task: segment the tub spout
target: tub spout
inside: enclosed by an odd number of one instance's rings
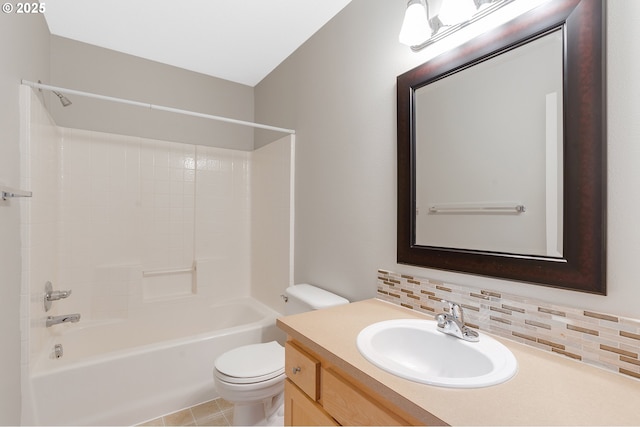
[[[78,312],[74,314],[70,314],[58,316],[48,316],[46,320],[46,327],[50,327],[57,324],[64,323],[69,323],[67,322],[75,323],[79,321],[81,316]]]

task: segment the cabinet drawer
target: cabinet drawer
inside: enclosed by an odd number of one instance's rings
[[[380,403],[360,391],[347,381],[330,369],[322,369],[322,396],[324,409],[329,413],[340,423],[344,425],[380,425],[391,426],[410,425],[407,421],[399,417],[390,411],[383,408]]]
[[[285,362],[285,371],[288,378],[310,397],[314,401],[318,401],[320,391],[319,380],[320,362],[302,350],[290,341],[285,344],[285,351],[286,355]]]

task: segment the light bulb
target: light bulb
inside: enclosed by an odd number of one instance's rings
[[[425,6],[420,0],[409,0],[403,23],[399,36],[400,43],[410,46],[414,46],[419,45],[427,40],[431,37],[431,29],[429,25],[427,13]]]

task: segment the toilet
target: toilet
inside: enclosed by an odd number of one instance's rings
[[[234,404],[233,425],[282,425],[284,393],[285,368],[285,351],[283,346],[274,340],[266,343],[254,344],[239,347],[224,353],[214,361],[214,382],[220,397]],[[287,288],[284,295],[285,301],[285,316],[348,303],[347,299],[309,284],[299,284]]]

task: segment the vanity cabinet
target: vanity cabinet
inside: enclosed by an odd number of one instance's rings
[[[285,382],[285,426],[317,425],[424,425],[418,421],[401,415],[402,411],[392,406],[373,390],[364,387],[335,366],[323,359],[306,347],[295,340],[289,339],[285,346],[285,366],[287,378]]]

